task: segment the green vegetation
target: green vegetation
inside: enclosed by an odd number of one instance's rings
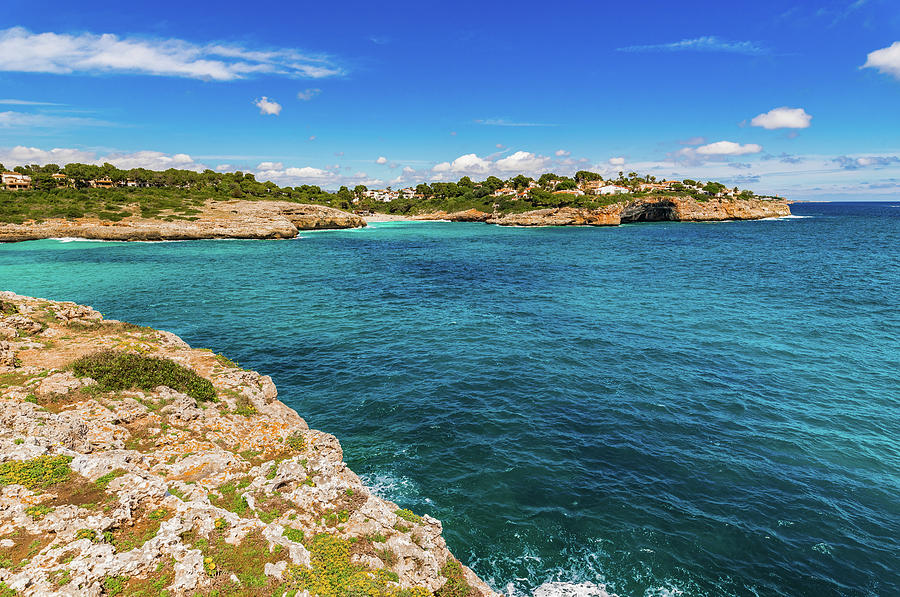
[[[106,490],[111,481],[119,477],[124,475],[127,471],[120,469],[116,469],[98,478],[95,482],[96,485],[102,489]]]
[[[39,520],[48,514],[54,511],[54,508],[41,504],[30,506],[24,511],[35,520]]]
[[[0,582],[0,597],[16,597],[17,592],[12,589],[7,585],[3,582]]]
[[[210,494],[210,501],[213,505],[235,513],[242,517],[249,511],[249,506],[242,494],[238,494],[239,490],[243,488],[240,484],[236,484],[232,481],[224,484],[216,489],[221,497]]]
[[[405,520],[419,525],[422,521],[421,517],[415,514],[411,511],[407,509],[399,509],[395,511],[396,515]]]
[[[285,441],[289,447],[301,453],[305,448],[305,439],[302,432],[297,431],[292,434],[285,439]]]
[[[304,539],[304,533],[302,530],[296,529],[289,527],[285,527],[282,533],[283,536],[289,540],[299,543],[303,543]]]
[[[0,464],[0,485],[19,484],[33,490],[50,486],[67,480],[71,472],[69,464],[73,458],[66,456],[50,456],[46,455],[23,461],[11,461]]]
[[[96,380],[100,391],[120,391],[135,387],[150,390],[161,385],[189,395],[199,401],[216,401],[216,391],[211,382],[185,367],[168,359],[114,351],[102,351],[80,358],[72,364],[72,370],[78,377],[89,377]]]
[[[16,171],[32,177],[32,190],[16,191],[0,190],[0,222],[22,223],[28,220],[40,221],[52,218],[94,217],[114,221],[131,216],[169,220],[194,220],[207,200],[222,201],[238,198],[248,200],[276,200],[324,205],[346,210],[373,211],[396,214],[428,213],[441,210],[450,212],[474,209],[486,212],[498,211],[504,213],[563,206],[595,208],[658,192],[702,199],[726,190],[726,186],[716,182],[704,183],[688,179],[663,191],[640,189],[640,185],[657,182],[654,176],[620,172],[605,182],[631,188],[633,193],[626,195],[576,195],[560,192],[574,189],[580,184],[604,179],[599,173],[579,171],[572,177],[546,173],[535,179],[520,174],[505,180],[492,176],[479,183],[466,176],[455,182],[437,182],[417,185],[414,192],[399,193],[392,201],[382,202],[366,196],[367,188],[361,184],[351,189],[345,186],[333,193],[314,185],[280,187],[272,182],[258,182],[250,172],[219,173],[209,170],[202,172],[172,169],[160,172],[143,169],[121,170],[107,163],[102,166],[73,163],[62,168],[54,164],[15,167]],[[90,180],[108,179],[114,186],[110,188],[91,188]],[[754,198],[753,192],[734,188],[730,193],[743,198]],[[52,176],[60,172],[68,177],[61,188]],[[514,191],[494,196],[501,188]]]
[[[388,584],[397,580],[397,575],[387,570],[372,570],[350,562],[351,551],[349,542],[329,534],[318,534],[305,544],[311,555],[311,568],[295,567],[288,570],[289,583],[320,597],[425,597],[430,595],[426,589],[419,587],[402,590],[395,585]]]
[[[466,582],[460,563],[455,560],[450,560],[441,568],[441,574],[447,578],[447,582],[435,593],[435,597],[469,597],[477,592]]]
[[[112,597],[123,594],[125,590],[126,583],[128,582],[128,578],[123,576],[108,576],[102,581],[105,595]]]

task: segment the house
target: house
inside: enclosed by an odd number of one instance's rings
[[[31,188],[31,177],[26,175],[15,172],[3,172],[0,176],[2,179],[2,184],[9,190],[27,190]]]
[[[399,198],[399,192],[386,189],[371,189],[363,192],[363,196],[382,202],[390,202],[398,198]]]
[[[59,173],[50,174],[52,179],[55,183],[58,188],[68,186],[69,182],[68,178],[65,174]]]
[[[585,195],[585,192],[579,189],[568,189],[564,190],[559,190],[554,192],[554,194],[564,194],[576,196],[581,196]]]
[[[600,188],[608,184],[602,180],[589,180],[587,181],[582,181],[578,186],[581,190],[587,193],[597,194]]]
[[[607,185],[599,187],[597,194],[603,195],[618,194],[622,194],[631,193],[631,189],[618,185],[611,184],[607,184]]]
[[[516,195],[516,189],[508,187],[504,187],[496,190],[490,195],[493,197],[500,197],[512,195]]]
[[[114,185],[113,181],[109,178],[98,178],[100,179],[91,180],[87,181],[91,188],[112,188]]]

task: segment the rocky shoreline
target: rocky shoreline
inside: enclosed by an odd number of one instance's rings
[[[205,349],[193,349],[173,334],[102,318],[90,307],[0,292],[0,594],[5,595],[198,595],[352,595],[376,597],[494,597],[496,593],[448,552],[438,519],[413,513],[372,493],[345,464],[337,438],[309,428],[302,418],[279,400],[272,380]]]
[[[353,214],[329,207],[280,201],[208,201],[196,216],[191,218],[165,217],[151,219],[131,216],[115,222],[95,218],[57,219],[19,224],[0,224],[0,243],[65,237],[123,241],[195,240],[202,239],[275,239],[296,237],[301,230],[354,228],[367,226],[365,220]]]
[[[696,221],[752,220],[791,215],[788,203],[783,201],[728,199],[712,199],[705,201],[675,196],[644,198],[594,209],[565,207],[536,210],[519,213],[495,214],[473,210],[449,213],[437,212],[413,217],[414,220],[443,220],[459,222],[480,222],[505,226],[617,226],[622,224],[643,221]]]

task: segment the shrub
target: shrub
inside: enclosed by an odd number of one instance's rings
[[[103,351],[80,358],[72,364],[72,370],[78,377],[89,377],[97,381],[99,391],[118,391],[136,387],[146,390],[151,390],[158,386],[167,386],[177,391],[182,392],[200,401],[216,401],[216,391],[211,382],[185,367],[168,359],[114,351]]]
[[[71,472],[69,464],[73,458],[66,456],[51,456],[45,455],[28,460],[7,462],[0,465],[0,485],[19,484],[33,490],[43,487],[47,487],[67,480]]]
[[[395,511],[396,515],[405,520],[413,523],[417,524],[421,523],[421,517],[415,514],[409,509],[399,509]]]
[[[449,560],[442,568],[440,572],[447,580],[445,584],[435,592],[435,597],[468,597],[476,593],[475,589],[469,585],[465,579],[460,563],[455,560]]]

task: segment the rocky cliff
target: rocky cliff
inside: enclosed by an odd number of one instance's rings
[[[791,215],[786,201],[774,201],[726,199],[712,199],[704,201],[681,197],[653,197],[639,199],[595,209],[571,208],[567,207],[532,211],[515,214],[496,215],[484,220],[488,223],[513,226],[557,226],[574,225],[611,226],[640,221],[701,221],[750,220]]]
[[[310,429],[301,417],[279,400],[272,380],[205,349],[193,349],[173,334],[101,318],[91,307],[30,298],[0,292],[0,595],[320,595],[324,597],[473,597],[494,595],[489,587],[448,552],[439,520],[411,512],[373,494],[344,463],[340,443],[331,435]]]
[[[505,226],[615,226],[625,223],[641,221],[703,221],[748,220],[791,215],[788,205],[785,201],[743,200],[733,199],[712,199],[705,201],[675,196],[643,198],[594,209],[565,207],[536,210],[521,213],[489,214],[475,210],[451,213],[439,212],[418,216],[414,219],[440,219],[454,221],[483,222]]]
[[[333,208],[280,201],[253,201],[235,200],[222,202],[209,200],[195,217],[181,218],[163,215],[155,219],[128,217],[116,222],[100,220],[95,218],[80,218],[72,220],[57,219],[19,224],[0,224],[0,242],[72,237],[106,240],[137,240],[142,241],[165,240],[187,240],[221,238],[263,239],[294,238],[300,230],[364,227],[366,222],[358,216]]]

